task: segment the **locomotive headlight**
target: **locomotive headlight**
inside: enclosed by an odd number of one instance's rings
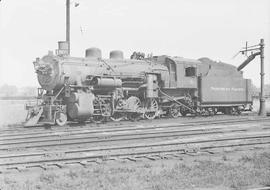
[[[39,65],[35,67],[36,72],[37,74],[46,75],[51,75],[52,73],[52,67],[50,65],[46,64],[41,64],[43,65]]]

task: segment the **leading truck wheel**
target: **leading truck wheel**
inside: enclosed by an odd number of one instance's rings
[[[56,121],[57,125],[62,126],[64,126],[66,124],[67,120],[67,115],[65,113],[61,112],[60,112],[56,114]]]

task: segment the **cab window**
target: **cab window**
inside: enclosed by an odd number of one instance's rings
[[[188,67],[186,68],[185,69],[185,76],[188,77],[192,77],[196,76],[196,67]]]

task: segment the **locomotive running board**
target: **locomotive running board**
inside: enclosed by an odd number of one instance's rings
[[[40,118],[43,112],[43,107],[39,107],[39,110],[37,114],[29,118],[24,124],[25,127],[35,126],[37,125]]]

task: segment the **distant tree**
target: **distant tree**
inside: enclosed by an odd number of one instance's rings
[[[252,89],[252,94],[255,96],[259,96],[260,94],[260,87],[256,87],[253,83],[251,87]],[[266,96],[270,96],[270,84],[265,84],[264,87],[264,93]]]
[[[5,96],[7,97],[12,96],[16,96],[18,92],[18,91],[17,87],[13,85],[8,85],[6,84],[0,87],[0,92],[1,96]]]
[[[264,91],[265,89],[265,95],[266,95],[270,96],[270,84],[267,84],[263,87],[265,87]]]
[[[254,96],[258,96],[259,94],[260,89],[258,88],[252,83],[251,86],[252,95]]]
[[[20,91],[19,95],[22,96],[36,96],[37,92],[37,88],[35,87],[22,87],[20,90]]]

